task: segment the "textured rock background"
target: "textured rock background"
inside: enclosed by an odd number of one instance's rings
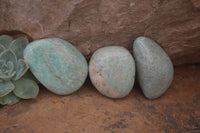
[[[133,42],[136,37],[143,35],[150,37],[158,42],[166,51],[172,59],[173,63],[176,65],[186,63],[195,63],[200,62],[200,0],[150,0],[146,1],[136,0],[44,0],[46,1],[38,0],[0,0],[0,33],[5,33],[5,31],[16,31],[12,33],[14,34],[19,32],[23,32],[31,36],[33,40],[48,37],[58,37],[67,40],[76,46],[88,59],[94,51],[100,47],[108,45],[119,45],[124,46],[131,51]]]

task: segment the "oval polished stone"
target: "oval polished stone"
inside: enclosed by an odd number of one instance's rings
[[[174,72],[172,63],[170,59],[163,49],[155,42],[149,38],[145,37],[138,37],[134,42],[133,48],[133,52],[136,63],[137,74],[139,82],[140,85],[145,96],[149,99],[154,99],[159,97],[167,90],[171,83],[173,79],[173,74]]]
[[[92,56],[89,65],[89,72],[90,78],[93,84],[100,93],[108,97],[113,98],[121,98],[126,96],[132,89],[134,84],[135,78],[135,65],[134,60],[132,56],[127,49],[124,48],[119,46],[107,46],[109,47],[104,47],[97,50]]]
[[[59,95],[65,95],[70,94],[79,89],[85,81],[88,71],[88,66],[86,61],[82,54],[73,46],[71,44],[64,40],[56,38],[50,38],[46,39],[43,39],[35,41],[31,43],[25,48],[24,53],[24,58],[27,62],[29,65],[31,71],[38,80],[47,88],[51,91]]]

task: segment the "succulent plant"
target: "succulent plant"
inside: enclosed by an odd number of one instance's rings
[[[28,71],[29,67],[25,60],[23,58],[23,52],[28,43],[28,39],[24,37],[20,37],[14,40],[11,36],[5,35],[1,35],[0,38],[0,104],[5,105],[11,105],[16,103],[20,101],[20,99],[29,99],[34,98],[38,95],[39,89],[39,88],[37,84],[33,79],[35,78],[31,75],[30,71]]]

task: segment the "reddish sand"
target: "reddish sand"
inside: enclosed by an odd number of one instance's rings
[[[174,132],[181,133],[187,132],[192,133],[200,133],[200,65],[194,66],[184,66],[175,68],[175,75],[173,83],[166,93],[158,99],[152,101],[146,99],[137,85],[136,85],[131,93],[126,97],[122,99],[114,100],[103,96],[93,87],[89,81],[77,92],[68,96],[57,96],[41,87],[39,96],[34,100],[25,100],[13,106],[5,106],[0,109],[0,133],[9,133],[18,132],[22,133],[26,132],[31,133],[77,133],[81,132],[92,133],[103,133],[101,132],[110,133],[166,133],[170,133]]]

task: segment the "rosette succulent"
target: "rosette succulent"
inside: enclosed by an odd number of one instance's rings
[[[31,75],[30,71],[28,71],[29,67],[25,60],[23,58],[23,52],[28,43],[28,39],[24,37],[20,37],[14,40],[11,36],[6,35],[2,35],[1,37],[0,35],[0,104],[5,105],[11,105],[16,103],[20,101],[20,99],[29,99],[34,98],[38,95],[39,89],[38,85],[37,84],[33,79],[35,78]]]

